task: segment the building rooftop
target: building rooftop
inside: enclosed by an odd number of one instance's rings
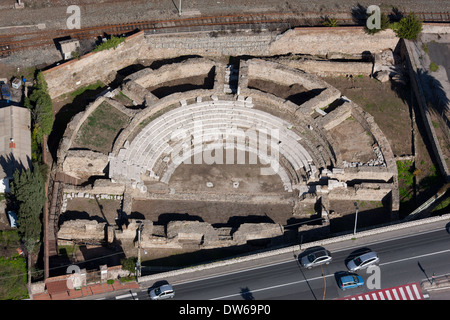
[[[0,179],[11,178],[14,172],[17,168],[21,168],[28,169],[31,165],[31,146],[30,123],[30,113],[27,108],[15,106],[10,106],[6,107],[0,108]]]

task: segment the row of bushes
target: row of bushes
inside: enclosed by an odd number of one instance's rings
[[[381,13],[380,18],[380,28],[369,28],[366,24],[365,29],[366,33],[373,35],[381,31],[389,28],[393,30],[399,38],[411,40],[415,40],[422,29],[422,21],[413,13],[409,14],[408,16],[404,17],[398,22],[391,22],[389,17],[385,13]],[[324,26],[331,27],[335,27],[339,25],[337,19],[327,17],[323,23]]]

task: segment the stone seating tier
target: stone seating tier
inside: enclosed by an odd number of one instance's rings
[[[131,143],[126,143],[126,148],[120,149],[117,156],[110,155],[110,175],[112,179],[140,181],[140,175],[146,173],[153,178],[168,183],[171,175],[179,164],[196,152],[192,147],[193,143],[192,138],[199,139],[202,143],[201,149],[216,147],[230,148],[232,144],[226,144],[233,140],[233,147],[246,151],[252,152],[266,162],[272,162],[286,189],[292,191],[292,178],[296,184],[300,177],[306,173],[310,176],[315,174],[316,168],[314,164],[317,154],[313,158],[304,146],[299,143],[303,138],[295,131],[290,129],[294,127],[288,122],[266,112],[248,107],[252,99],[241,99],[237,101],[230,101],[214,99],[210,101],[204,101],[197,99],[195,104],[188,104],[184,101],[180,102],[181,106],[166,113],[155,119],[143,129],[139,133]],[[280,159],[269,156],[254,148],[258,142],[258,130],[266,130],[268,150],[278,150],[285,160],[280,166]],[[247,139],[243,146],[234,144],[244,135]],[[315,150],[309,141],[303,140],[308,146],[308,150]],[[255,130],[256,136],[245,133],[247,129]],[[170,155],[179,155],[183,150],[183,157],[176,157],[172,160]],[[211,140],[218,139],[220,143],[211,144]],[[277,130],[278,136],[271,134]]]
[[[138,156],[140,157],[132,162],[142,165],[144,159],[148,159],[149,154],[160,154],[160,150],[165,147],[167,148],[167,143],[161,143],[161,139],[165,142],[170,141],[170,137],[176,140],[180,137],[173,137],[174,130],[173,125],[177,124],[177,129],[184,129],[179,135],[187,135],[197,137],[217,136],[217,130],[228,130],[233,132],[234,128],[241,127],[242,129],[249,128],[260,128],[269,127],[268,131],[282,127],[280,134],[279,141],[302,140],[299,136],[288,130],[289,124],[269,115],[271,122],[265,121],[260,121],[261,117],[255,118],[255,115],[247,109],[239,110],[237,117],[230,108],[222,109],[214,108],[209,110],[209,113],[205,112],[205,108],[187,116],[182,107],[177,109],[178,117],[166,115],[161,119],[146,128],[136,137],[131,146],[136,145],[138,148],[131,148],[129,154],[129,159],[134,159]],[[202,121],[202,126],[196,131],[191,131],[194,129],[182,128],[187,125],[194,128],[195,120]],[[304,163],[312,162],[312,159],[300,144],[300,148],[306,156],[306,162],[303,158]],[[267,118],[267,114],[258,110],[257,113]],[[278,127],[274,126],[274,122],[278,122]],[[303,165],[296,165],[296,170]],[[146,165],[146,167],[152,167],[153,165]],[[246,113],[254,117],[251,117],[244,114]],[[168,119],[165,124],[163,119]],[[282,150],[286,149],[283,144]]]

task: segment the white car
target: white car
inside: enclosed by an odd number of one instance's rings
[[[150,298],[153,300],[162,300],[172,298],[174,297],[175,293],[172,286],[170,284],[166,284],[159,287],[155,288],[150,291]]]
[[[379,262],[379,258],[375,252],[371,251],[370,251],[354,258],[347,263],[347,266],[348,270],[352,271],[352,272],[360,270],[368,267]]]
[[[324,264],[329,264],[332,260],[331,254],[328,250],[321,248],[318,249],[304,256],[300,259],[300,264],[304,267],[310,269],[313,267],[318,266]]]

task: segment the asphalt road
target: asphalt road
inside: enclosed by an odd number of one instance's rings
[[[248,268],[210,276],[196,280],[171,281],[176,293],[174,300],[233,300],[237,301],[252,300],[329,300],[371,291],[417,282],[430,281],[434,272],[436,276],[450,274],[450,235],[444,224],[437,229],[411,232],[388,239],[379,239],[352,246],[335,244],[331,250],[333,261],[329,265],[314,268],[310,270],[300,267],[297,255],[293,254],[282,260],[262,266],[255,266]],[[339,272],[346,271],[345,261],[351,254],[368,248],[377,252],[380,258],[379,269],[379,282],[372,281],[373,275],[364,270],[358,272],[365,281],[365,285],[361,287],[344,291],[337,287],[336,276]],[[147,289],[143,287],[142,291],[131,293],[122,293],[118,296],[109,296],[105,299],[133,299],[144,300],[148,299]],[[369,288],[367,284],[376,284],[376,288]]]
[[[296,259],[271,265],[231,274],[197,281],[181,283],[174,286],[176,293],[176,299],[230,299],[234,300],[247,299],[276,299],[286,300],[291,299],[312,300],[332,299],[372,291],[378,288],[369,289],[365,286],[344,291],[338,288],[335,275],[342,271],[346,271],[345,260],[351,253],[364,248],[356,247],[332,252],[333,262],[328,265],[309,270],[301,268]],[[370,243],[365,247],[377,252],[380,258],[380,288],[387,288],[413,282],[420,282],[431,278],[433,274],[445,274],[450,272],[450,236],[445,229],[378,243]],[[359,272],[366,283],[371,274],[367,274],[367,269]]]

